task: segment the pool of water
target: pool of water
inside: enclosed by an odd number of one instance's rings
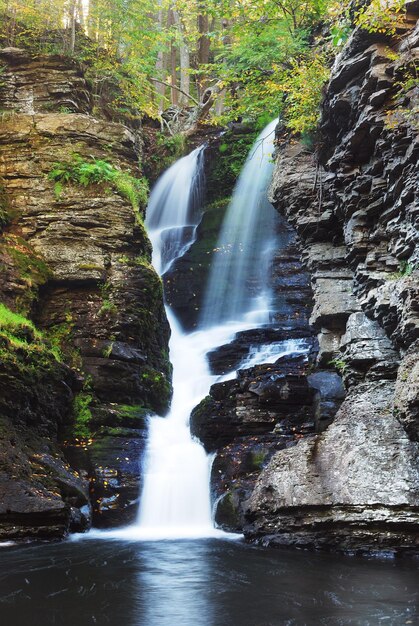
[[[245,545],[240,541],[217,539],[135,542],[115,540],[85,539],[54,544],[42,544],[4,547],[0,551],[0,623],[5,626],[44,626],[52,624],[60,626],[108,625],[115,626],[231,626],[340,625],[419,624],[419,589],[418,562],[410,560],[381,560],[284,550],[273,550]]]

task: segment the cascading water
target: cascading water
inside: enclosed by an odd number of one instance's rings
[[[205,146],[201,146],[176,162],[161,176],[151,193],[147,210],[146,224],[153,247],[153,264],[157,272],[162,275],[169,269],[174,260],[183,255],[194,239],[194,232],[201,215],[200,211],[202,204],[202,188],[203,156]]]
[[[166,418],[155,417],[151,419],[143,489],[137,527],[142,535],[162,538],[200,536],[214,533],[211,517],[209,486],[210,461],[201,445],[192,439],[189,428],[189,417],[192,410],[205,394],[212,381],[200,343],[193,335],[185,335],[170,309],[165,307],[171,328],[170,354],[173,367],[173,384],[174,392],[170,413]],[[162,274],[168,270],[173,261],[184,253],[193,241],[195,229],[200,217],[199,204],[203,158],[203,146],[177,162],[160,178],[152,192],[148,208],[146,224],[153,247],[153,265]]]
[[[213,258],[208,287],[205,298],[201,320],[203,326],[213,326],[229,320],[243,320],[246,315],[256,323],[267,322],[269,317],[269,292],[267,282],[268,269],[274,248],[274,227],[275,213],[267,198],[267,189],[272,176],[273,166],[272,157],[276,119],[261,132],[250,152],[239,178],[226,214]]]
[[[237,185],[222,230],[220,247],[232,248],[233,252],[221,266],[216,255],[206,298],[207,313],[200,329],[185,335],[170,308],[165,308],[171,327],[170,355],[173,366],[173,383],[174,393],[170,412],[166,418],[154,417],[150,420],[143,489],[137,523],[129,528],[107,534],[135,539],[156,539],[226,535],[213,527],[209,491],[211,461],[200,444],[193,440],[189,428],[189,419],[192,409],[201,401],[217,378],[209,372],[206,356],[209,351],[232,340],[237,332],[250,329],[267,321],[268,307],[266,302],[267,284],[265,278],[273,249],[273,241],[265,234],[273,235],[274,211],[267,201],[266,194],[272,171],[271,157],[275,120],[259,136],[253,148]],[[176,259],[183,255],[193,242],[200,217],[200,196],[204,146],[176,162],[159,180],[150,195],[146,224],[153,247],[153,265],[163,275]],[[249,364],[261,363],[266,358],[301,350],[295,343],[282,342],[278,346],[260,351],[255,346],[248,358]],[[258,308],[264,297],[263,318],[258,320]],[[263,287],[258,291],[248,286],[257,281]],[[231,239],[236,228],[239,234]],[[245,261],[248,254],[251,262]],[[215,311],[210,314],[212,304]]]

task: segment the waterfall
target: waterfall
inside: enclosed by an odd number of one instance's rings
[[[171,328],[170,356],[173,367],[173,383],[174,393],[169,414],[166,418],[154,417],[150,420],[148,445],[146,453],[144,483],[139,514],[135,530],[143,538],[155,538],[205,536],[216,534],[212,522],[209,489],[210,469],[211,461],[200,444],[192,439],[189,427],[189,418],[192,410],[206,394],[212,382],[205,356],[205,343],[198,333],[184,334],[170,308],[165,308]],[[203,146],[175,163],[158,181],[151,194],[147,212],[146,224],[153,247],[153,266],[163,275],[176,258],[183,255],[194,240],[195,229],[200,217],[202,184]]]
[[[233,250],[220,265],[220,255],[216,253],[206,300],[207,312],[204,323],[193,333],[184,333],[170,308],[165,308],[171,328],[170,356],[173,367],[173,397],[170,412],[165,418],[155,416],[150,419],[149,435],[144,468],[144,482],[137,523],[127,528],[108,532],[109,536],[136,539],[159,539],[226,535],[213,527],[209,489],[211,466],[211,459],[200,444],[192,439],[189,427],[191,410],[201,401],[217,378],[209,372],[206,354],[215,348],[230,342],[238,332],[248,330],[266,321],[268,306],[266,277],[274,245],[274,209],[267,203],[266,194],[272,171],[271,155],[276,122],[272,122],[259,136],[250,154],[236,188],[222,231],[219,246]],[[151,194],[147,212],[146,224],[153,247],[153,265],[162,276],[176,259],[183,255],[193,242],[200,218],[204,146],[177,161],[157,182]],[[251,347],[246,367],[290,352],[302,350],[299,343],[282,342],[271,347]],[[257,281],[263,288],[254,288]],[[251,262],[245,262],[248,254]]]
[[[208,286],[204,302],[201,320],[202,325],[208,327],[230,320],[238,321],[246,316],[257,323],[267,322],[269,318],[269,304],[268,271],[274,247],[274,228],[275,212],[267,199],[267,189],[271,179],[273,168],[272,154],[273,150],[274,132],[278,120],[274,120],[261,132],[252,148],[240,175],[224,220],[217,245],[214,251]]]
[[[202,199],[203,156],[205,146],[200,146],[190,153],[173,164],[160,178],[151,193],[147,210],[146,226],[153,245],[153,264],[157,272],[162,275],[169,269],[174,260],[183,255],[194,240],[195,229],[201,217]]]

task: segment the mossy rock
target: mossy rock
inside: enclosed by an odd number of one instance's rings
[[[0,181],[0,233],[6,224],[7,225],[11,217],[9,211],[9,206],[8,199],[3,185]]]
[[[215,506],[215,521],[217,525],[224,530],[233,532],[237,531],[238,532],[242,530],[244,521],[241,505],[241,499],[239,490],[232,490],[234,491],[229,491],[220,497]]]
[[[104,428],[134,429],[136,430],[145,428],[149,417],[152,413],[151,409],[138,405],[114,404],[91,408],[92,417],[91,422],[91,428],[100,431]]]

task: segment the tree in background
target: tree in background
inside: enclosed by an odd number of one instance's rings
[[[372,31],[393,27],[404,5],[403,0],[372,0],[355,4],[347,0],[196,0],[52,0],[38,0],[30,4],[22,0],[0,0],[0,10],[3,15],[2,38],[5,45],[30,46],[41,52],[57,52],[74,55],[86,63],[99,96],[106,91],[114,93],[115,110],[129,109],[135,115],[146,114],[155,118],[170,106],[197,109],[196,120],[225,124],[233,120],[255,121],[281,115],[293,132],[310,132],[316,125],[322,84],[327,78],[333,48],[342,44],[355,24]],[[331,33],[328,46],[323,33],[317,42],[315,34],[325,24]]]

